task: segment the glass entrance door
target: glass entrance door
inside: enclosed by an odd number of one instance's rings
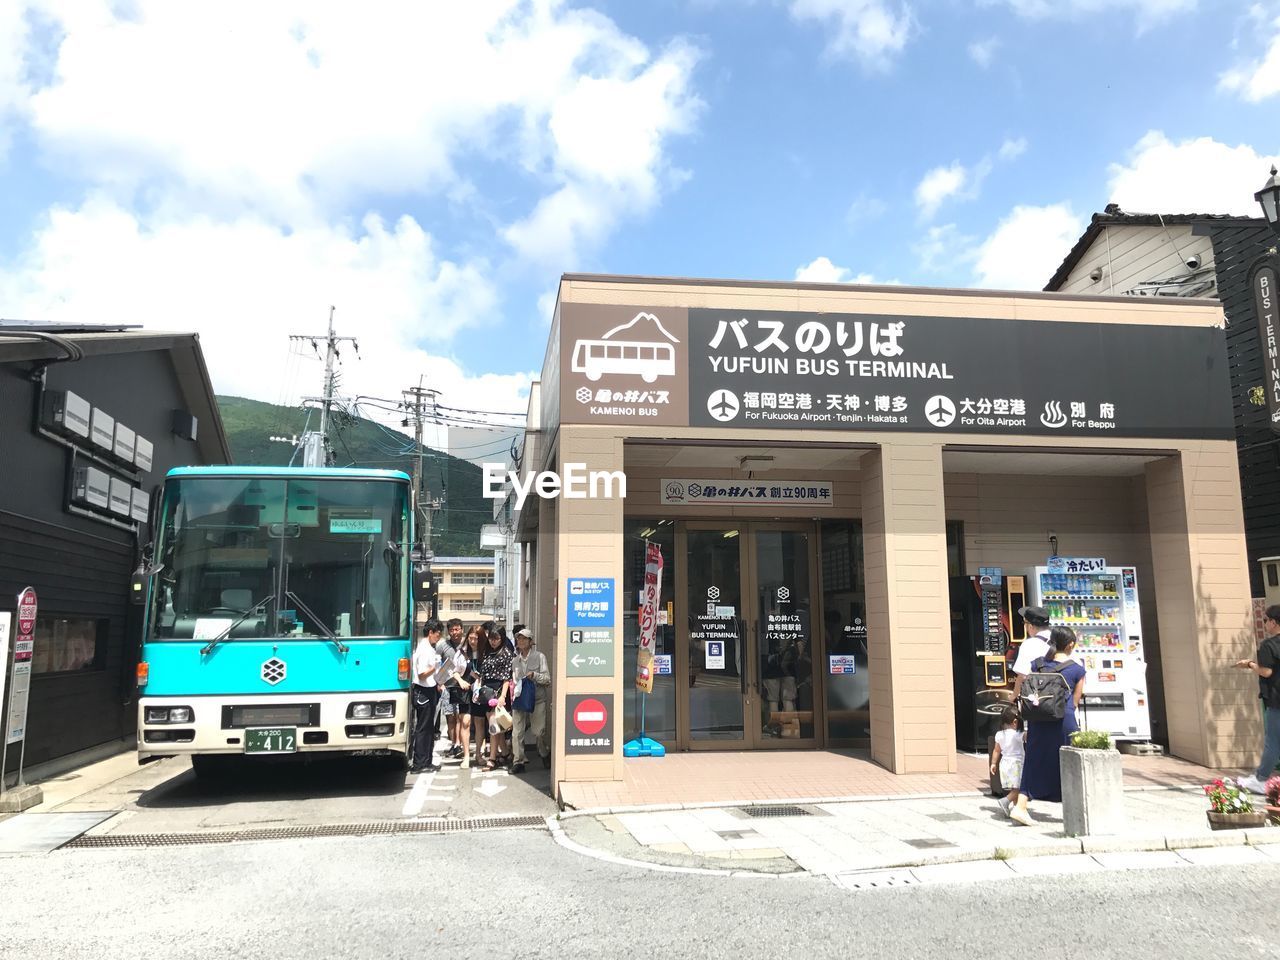
[[[781,747],[800,742],[809,746],[816,740],[813,611],[815,600],[812,572],[813,554],[810,528],[753,526],[751,536],[754,607],[755,664],[758,668],[753,726],[758,743]]]
[[[692,748],[815,746],[818,735],[814,653],[814,532],[811,524],[690,522],[684,525],[685,596],[681,605],[689,613],[681,622],[687,652],[688,684],[683,696],[683,739]]]
[[[688,737],[691,746],[710,745],[721,747],[745,743],[748,653],[744,650],[746,635],[745,626],[741,529],[737,526],[690,524],[686,531],[687,609],[686,628],[689,662],[687,699]]]

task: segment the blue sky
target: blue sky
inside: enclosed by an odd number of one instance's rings
[[[1040,289],[1094,213],[1112,200],[1135,212],[1257,213],[1252,197],[1280,149],[1280,5],[1184,0],[660,0],[589,3],[171,3],[158,0],[11,0],[0,9],[0,316],[63,321],[120,321],[200,332],[218,390],[288,403],[318,388],[318,364],[289,350],[287,334],[320,330],[333,303],[342,332],[360,335],[363,359],[344,364],[347,391],[393,397],[423,374],[454,407],[515,411],[541,361],[557,276],[571,271]]]

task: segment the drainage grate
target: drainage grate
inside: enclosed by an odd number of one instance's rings
[[[949,813],[932,814],[926,815],[933,819],[940,822],[959,822],[974,819],[967,814],[958,812],[947,812]]]
[[[878,889],[919,884],[917,878],[909,871],[873,870],[832,875],[833,882],[848,890]]]
[[[796,805],[776,805],[774,806],[756,806],[743,808],[743,813],[750,817],[756,818],[775,817],[790,817],[811,816],[812,812]]]
[[[915,839],[906,839],[904,842],[918,849],[929,849],[947,847],[954,847],[954,844],[939,838],[917,838]]]
[[[214,844],[249,841],[357,836],[373,836],[415,833],[452,833],[473,831],[545,827],[545,819],[535,816],[514,816],[466,819],[385,821],[317,826],[302,826],[202,833],[182,833],[82,835],[64,845],[63,849],[78,848],[153,847]]]

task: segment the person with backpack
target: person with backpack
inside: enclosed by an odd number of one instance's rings
[[[1250,776],[1239,778],[1237,782],[1241,788],[1256,794],[1265,794],[1266,781],[1274,774],[1280,758],[1280,678],[1277,674],[1280,669],[1280,605],[1270,605],[1265,609],[1263,626],[1265,638],[1258,647],[1256,658],[1237,661],[1233,666],[1238,669],[1248,669],[1258,677],[1260,698],[1263,706],[1264,737],[1261,761],[1256,771]]]
[[[1085,668],[1070,658],[1076,642],[1076,635],[1068,627],[1052,627],[1049,635],[1050,655],[1032,661],[1030,673],[1020,679],[1018,705],[1027,730],[1024,761],[1019,796],[1008,816],[1018,824],[1032,825],[1027,806],[1029,801],[1061,802],[1060,748],[1069,745],[1071,734],[1077,730],[1076,709],[1083,695]]]
[[[1050,618],[1045,608],[1034,606],[1022,606],[1018,612],[1026,626],[1026,637],[1020,644],[1013,668],[1015,676],[1013,695],[1016,703],[1019,696],[1024,677],[1031,673],[1033,661],[1050,655]]]

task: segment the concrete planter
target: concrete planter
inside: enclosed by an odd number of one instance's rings
[[[1116,834],[1124,831],[1126,823],[1124,812],[1121,755],[1114,749],[1105,750],[1064,747],[1059,753],[1062,787],[1064,831],[1068,837]]]

